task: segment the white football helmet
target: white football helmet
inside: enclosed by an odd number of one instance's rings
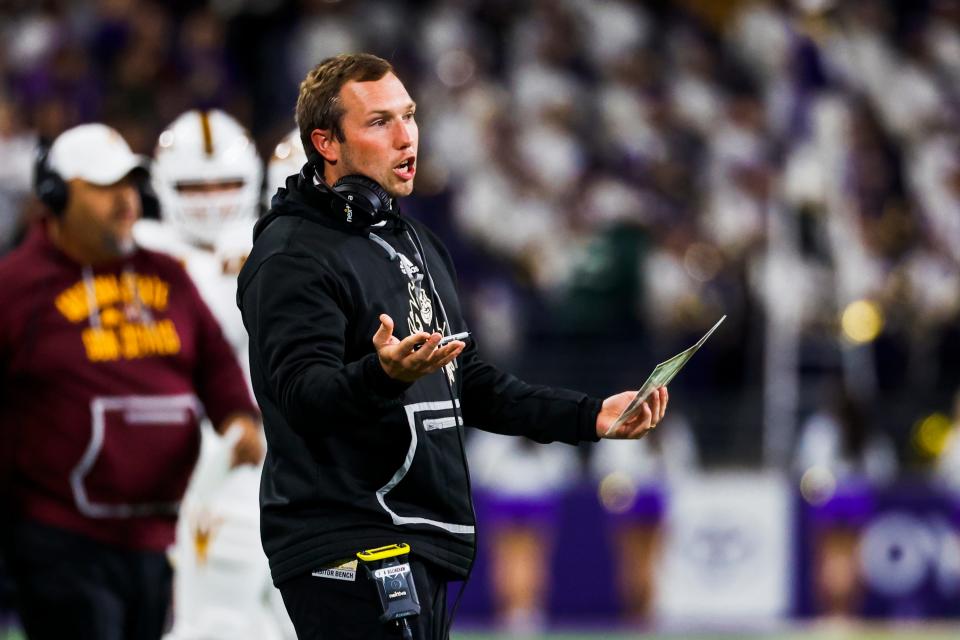
[[[191,240],[214,245],[221,230],[227,225],[249,221],[251,225],[257,216],[262,177],[262,164],[253,141],[241,124],[231,116],[220,110],[192,110],[178,116],[160,135],[152,169],[153,186],[160,201],[162,217],[185,233]]]
[[[303,165],[308,161],[301,142],[299,129],[295,129],[289,133],[276,145],[273,154],[268,163],[267,172],[267,180],[264,195],[265,206],[269,207],[270,201],[278,189],[284,186],[288,176],[299,173]]]

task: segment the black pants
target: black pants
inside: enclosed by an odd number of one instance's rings
[[[157,640],[162,636],[170,604],[172,572],[165,554],[116,548],[57,528],[30,522],[14,524],[8,544],[7,559],[16,587],[19,612],[27,637],[31,640],[78,638],[93,640]]]
[[[376,587],[362,566],[357,568],[356,578],[353,582],[318,577],[308,574],[288,581],[278,586],[299,640],[324,640],[328,639],[347,640],[390,640],[402,637],[395,623],[385,624],[378,621],[382,611]],[[447,640],[444,633],[447,582],[435,569],[417,560],[410,561],[421,609],[420,615],[409,619],[415,640]]]

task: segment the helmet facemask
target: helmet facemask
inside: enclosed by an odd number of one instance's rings
[[[238,224],[253,224],[257,216],[262,175],[262,167],[253,142],[240,124],[226,113],[215,110],[210,112],[190,111],[180,116],[161,134],[155,155],[153,170],[153,185],[161,204],[161,217],[177,228],[192,242],[213,246],[226,227]]]

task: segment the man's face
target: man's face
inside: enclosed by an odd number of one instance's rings
[[[360,82],[350,81],[341,88],[340,97],[345,111],[342,122],[345,141],[330,140],[330,153],[337,162],[329,163],[331,157],[324,154],[328,161],[324,175],[330,185],[344,175],[359,174],[375,180],[393,197],[408,196],[413,189],[418,143],[418,127],[414,117],[416,107],[400,80],[390,72],[378,81]]]
[[[129,175],[118,182],[107,186],[96,185],[79,179],[69,180],[68,206],[59,224],[59,235],[83,261],[97,262],[118,258],[130,253],[134,248],[132,228],[140,216],[142,208],[134,177]]]

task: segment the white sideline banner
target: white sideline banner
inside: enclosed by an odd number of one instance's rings
[[[660,623],[762,623],[786,617],[790,611],[793,573],[791,533],[793,520],[789,486],[786,476],[773,472],[731,472],[700,474],[673,485],[666,516],[661,559],[657,577],[656,615]]]

